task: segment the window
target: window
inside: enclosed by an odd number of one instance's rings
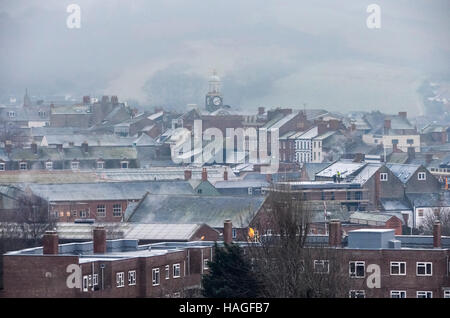
[[[388,173],[380,173],[380,181],[388,181]]]
[[[406,262],[390,262],[390,274],[393,275],[406,275]]]
[[[248,195],[252,195],[253,193],[253,188],[252,187],[248,187]]]
[[[177,278],[181,276],[180,268],[180,264],[174,264],[173,267],[173,278]]]
[[[5,163],[0,163],[0,171],[5,171],[6,170],[5,167],[6,166]]]
[[[72,217],[77,217],[77,212],[78,211],[74,210],[72,212]]]
[[[106,215],[106,208],[104,204],[100,204],[102,205],[97,205],[97,216],[100,217],[105,217]]]
[[[424,217],[424,210],[422,209],[418,209],[418,217]]]
[[[165,277],[166,279],[170,279],[170,267],[171,266],[167,265],[165,267]]]
[[[89,280],[87,275],[83,276],[83,292],[87,292],[88,290],[89,284]]]
[[[391,291],[390,292],[390,297],[393,298],[406,298],[406,291],[401,291],[393,290]]]
[[[133,286],[131,285],[136,285],[136,270],[131,270],[133,271],[128,271],[128,285]]]
[[[59,211],[59,215],[60,217],[64,217],[64,213],[62,210],[60,213]]]
[[[426,173],[424,172],[419,172],[418,175],[418,180],[421,181],[426,180]]]
[[[46,165],[46,170],[52,170],[53,168],[53,162],[46,162],[45,167]]]
[[[122,214],[122,208],[121,204],[114,204],[113,207],[113,216],[118,217],[120,217]]]
[[[8,111],[8,117],[11,118],[15,117],[16,115],[17,114],[13,111]]]
[[[83,218],[87,218],[89,215],[89,210],[87,209],[83,209],[85,210],[80,210],[80,217]]]
[[[350,290],[349,294],[349,298],[365,298],[365,291],[363,290]]]
[[[417,262],[417,276],[432,276],[432,263],[430,262]]]
[[[93,281],[92,279],[93,286],[98,286],[98,274],[94,274],[93,277]]]
[[[67,211],[66,214],[67,217],[70,217],[71,215],[70,211]]]
[[[444,298],[450,298],[450,289],[446,290],[444,290]]]
[[[128,163],[129,165],[128,161],[121,161],[121,168],[124,169],[128,169]]]
[[[75,170],[79,169],[79,162],[77,161],[72,161],[71,164],[71,169],[74,170]]]
[[[21,162],[19,165],[19,169],[22,170],[27,170],[27,163],[25,162]]]
[[[365,276],[365,262],[363,261],[353,261],[349,263],[349,271],[350,277],[355,278],[364,278]]]
[[[433,298],[432,295],[433,295],[432,291],[417,291],[417,298]]]
[[[123,287],[124,287],[124,272],[119,272],[117,273],[116,274],[116,285],[118,288]]]
[[[203,260],[203,269],[205,270],[209,269],[208,265],[209,259],[208,260],[207,258]]]
[[[97,164],[97,169],[104,169],[104,162],[102,161],[98,161]]]
[[[152,271],[152,282],[153,286],[156,286],[160,284],[160,272],[159,268],[153,268]]]
[[[235,228],[233,228],[232,231],[232,238],[235,239],[236,239],[237,235],[237,232]]]
[[[328,274],[329,272],[329,261],[327,260],[314,260],[314,271],[315,273],[319,273]]]

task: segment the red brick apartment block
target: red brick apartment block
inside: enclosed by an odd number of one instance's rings
[[[58,235],[54,232],[47,232],[43,239],[43,247],[33,248],[4,254],[4,286],[3,297],[162,297],[185,297],[190,290],[200,287],[202,274],[208,272],[207,261],[213,258],[213,242],[160,243],[145,245],[138,245],[138,240],[106,240],[105,228],[98,227],[93,229],[93,242],[62,244],[58,246]]]

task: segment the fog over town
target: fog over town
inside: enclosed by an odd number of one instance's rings
[[[0,82],[0,95],[22,96],[26,86],[36,96],[58,95],[115,94],[146,107],[160,106],[182,108],[188,103],[202,103],[208,75],[216,68],[223,78],[223,90],[227,95],[227,103],[243,110],[254,110],[259,106],[292,106],[325,107],[331,111],[364,110],[398,111],[404,109],[414,113],[423,113],[423,97],[418,90],[425,80],[449,80],[448,58],[450,50],[448,38],[450,4],[447,0],[425,1],[377,1],[383,9],[381,29],[374,31],[366,27],[366,8],[372,1],[349,0],[344,3],[337,1],[264,1],[219,1],[143,0],[120,1],[116,0],[76,1],[82,8],[81,28],[73,30],[65,27],[66,7],[73,2],[64,0],[2,0],[0,8],[0,40],[2,52]]]

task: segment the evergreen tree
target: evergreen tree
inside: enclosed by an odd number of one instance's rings
[[[219,247],[216,243],[215,248],[214,261],[207,262],[211,272],[203,277],[203,295],[208,298],[253,298],[258,297],[261,285],[252,271],[251,265],[248,259],[244,256],[242,248],[235,244],[227,244],[223,247]]]

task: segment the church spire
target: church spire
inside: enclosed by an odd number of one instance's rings
[[[27,107],[30,106],[31,106],[31,101],[28,95],[28,90],[27,87],[25,92],[23,106]]]

